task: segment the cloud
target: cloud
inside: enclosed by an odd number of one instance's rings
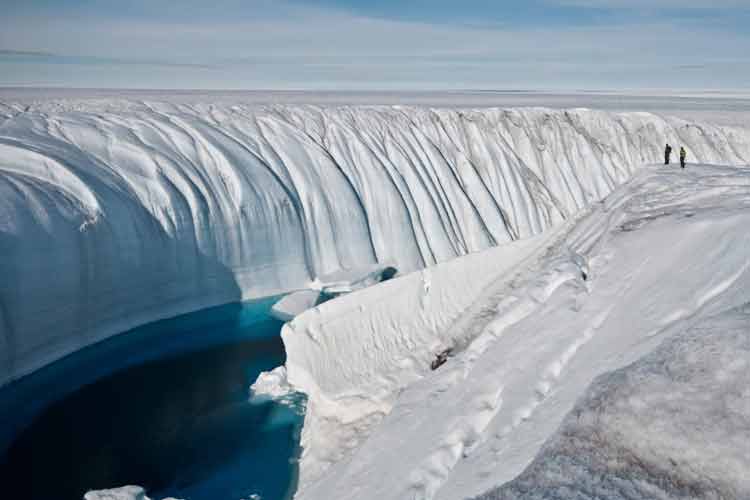
[[[606,9],[614,8],[623,9],[648,9],[652,10],[663,9],[702,9],[706,10],[733,9],[750,9],[747,0],[547,0],[549,4],[568,6],[573,6]]]
[[[49,57],[54,55],[48,52],[33,51],[13,50],[8,50],[0,49],[0,56],[29,57]]]
[[[669,86],[675,68],[689,69],[689,78],[679,80],[680,86],[706,87],[737,86],[750,75],[744,48],[748,46],[747,34],[712,29],[708,26],[695,26],[688,35],[668,18],[655,18],[646,23],[550,26],[473,26],[376,18],[336,9],[257,0],[245,4],[254,8],[236,16],[207,17],[154,15],[148,18],[117,15],[82,22],[79,17],[25,12],[0,22],[0,46],[7,51],[51,53],[67,61],[67,72],[39,62],[0,66],[0,84],[50,80],[60,85],[207,88],[511,88],[605,88]],[[135,65],[151,65],[148,71],[134,70]],[[217,8],[235,0],[218,0]],[[181,6],[189,11],[194,0]],[[107,72],[93,67],[107,64]],[[616,4],[616,0],[597,3]]]

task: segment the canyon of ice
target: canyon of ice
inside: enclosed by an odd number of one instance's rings
[[[742,471],[750,470],[750,395],[747,390],[750,279],[750,128],[699,122],[649,113],[542,109],[446,109],[400,106],[302,106],[175,103],[109,99],[0,104],[0,385],[9,382],[82,347],[146,322],[216,304],[295,291],[278,310],[292,319],[282,330],[288,363],[259,378],[252,394],[278,397],[293,389],[308,396],[301,446],[299,499],[612,498],[748,498],[750,489]],[[665,142],[686,147],[691,165],[685,170],[661,166]],[[370,286],[387,266],[399,271],[396,279],[357,290],[359,280]],[[319,305],[319,293],[352,292]],[[442,353],[448,361],[435,371],[430,363]],[[134,488],[110,495],[143,495]]]

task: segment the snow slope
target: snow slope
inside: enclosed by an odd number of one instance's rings
[[[294,319],[282,332],[288,356],[285,370],[275,370],[273,380],[260,379],[263,392],[287,383],[309,395],[303,437],[299,499],[455,499],[478,495],[516,477],[524,470],[594,378],[638,360],[671,335],[750,301],[750,168],[700,165],[685,169],[652,166],[641,169],[634,179],[577,218],[543,235],[466,257],[329,302]],[[454,354],[438,371],[430,371],[430,361],[449,348]],[[729,426],[731,419],[720,406],[705,410],[722,414],[714,423]],[[699,448],[718,435],[708,433],[697,440]],[[739,433],[738,449],[748,449],[747,435]],[[718,400],[737,401],[735,395],[717,395]]]
[[[730,499],[750,498],[750,368],[750,305],[706,319],[662,344],[656,351],[626,368],[600,377],[564,421],[561,428],[546,445],[532,464],[520,477],[500,488],[478,498],[477,500],[601,498],[620,500],[636,498],[663,499],[725,498]]]
[[[640,113],[615,114],[582,110],[450,110],[391,107],[256,106],[167,103],[104,99],[52,101],[34,105],[3,103],[0,124],[0,346],[0,385],[96,340],[148,321],[220,303],[306,287],[319,276],[386,263],[405,273],[546,230],[607,194],[641,165],[659,160],[665,141],[686,145],[692,159],[732,165],[750,160],[750,141],[746,129],[712,126]]]

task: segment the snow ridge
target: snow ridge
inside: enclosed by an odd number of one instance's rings
[[[79,348],[148,321],[220,303],[303,288],[320,276],[379,263],[395,265],[401,274],[544,231],[601,197],[629,178],[637,166],[659,161],[666,141],[687,146],[690,158],[723,165],[750,162],[750,140],[746,129],[704,125],[642,113],[617,114],[584,110],[517,109],[451,110],[401,107],[353,107],[198,105],[108,100],[27,108],[9,102],[0,105],[0,276],[0,385]]]

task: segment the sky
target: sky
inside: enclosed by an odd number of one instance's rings
[[[239,0],[0,0],[0,86],[27,86],[93,88],[315,90],[610,90],[657,89],[738,90],[750,88],[750,0]]]

